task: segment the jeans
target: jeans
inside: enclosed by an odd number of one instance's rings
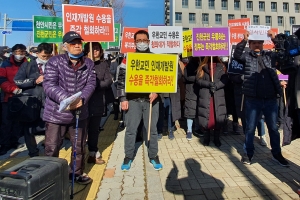
[[[141,102],[142,101],[129,100],[129,108],[125,115],[126,124],[125,141],[124,148],[125,152],[125,156],[132,159],[134,156],[136,136],[141,119],[143,119],[143,124],[146,131],[142,131],[147,134],[148,133],[149,113],[150,104],[149,101],[145,101]],[[149,158],[153,158],[157,156],[158,152],[157,123],[159,115],[159,103],[157,100],[152,103],[152,111],[150,131],[150,141],[148,145],[148,154]],[[148,136],[142,137],[147,141]]]
[[[256,128],[257,127],[258,132],[258,136],[263,136],[265,135],[265,131],[264,120],[262,117],[262,116],[261,114],[259,118],[261,119],[258,121]],[[241,118],[243,130],[245,134],[245,132],[246,124],[245,119],[246,118]]]
[[[278,115],[278,105],[276,99],[261,99],[249,98],[245,98],[245,123],[246,121],[244,150],[244,152],[253,157],[255,148],[253,143],[254,139],[255,131],[256,126],[260,118],[261,112],[265,117],[265,122],[266,122],[270,138],[270,142],[272,150],[271,151],[273,155],[281,153],[280,140],[280,135],[278,131],[277,121]]]
[[[163,104],[159,106],[159,119],[157,125],[157,129],[159,133],[162,133],[163,131],[164,121],[164,117],[167,110],[168,129],[168,131],[173,130],[174,124],[172,120],[172,111],[171,100],[168,96],[168,98],[163,98]]]

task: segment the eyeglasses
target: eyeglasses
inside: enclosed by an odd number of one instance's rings
[[[146,43],[147,43],[151,40],[146,39],[148,40],[144,39],[142,40],[140,39],[135,41],[137,42],[135,43],[143,43],[141,42]]]

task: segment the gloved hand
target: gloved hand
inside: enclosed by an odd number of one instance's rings
[[[216,90],[216,87],[214,82],[211,82],[210,84],[210,88],[209,89],[211,94],[214,94]]]

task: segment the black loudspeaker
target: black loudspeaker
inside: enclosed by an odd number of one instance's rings
[[[0,173],[0,200],[10,200],[14,199],[19,200],[70,200],[69,189],[68,164],[66,160],[54,157],[33,157],[22,162]]]

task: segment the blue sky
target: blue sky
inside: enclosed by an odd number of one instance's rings
[[[125,0],[124,15],[124,25],[130,27],[146,27],[150,24],[164,24],[164,0]],[[32,15],[43,15],[48,16],[47,12],[40,9],[41,5],[38,1],[34,0],[0,0],[0,10],[1,16],[0,27],[3,28],[3,14],[6,13],[9,18],[20,19],[32,19]],[[14,32],[10,35],[7,35],[6,40],[6,45],[11,47],[17,43],[22,43],[27,46],[30,45],[30,39],[32,36],[31,32]],[[1,35],[0,42],[0,46],[2,46],[2,33]]]

